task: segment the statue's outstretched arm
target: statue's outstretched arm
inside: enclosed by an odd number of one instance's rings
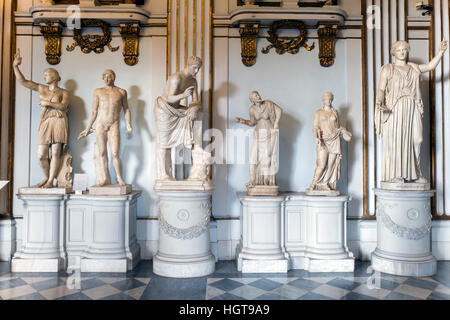
[[[419,65],[419,68],[422,73],[427,72],[428,72],[435,69],[439,63],[442,58],[443,55],[447,49],[448,45],[447,41],[445,40],[443,40],[440,45],[440,48],[438,53],[429,63],[425,64]]]

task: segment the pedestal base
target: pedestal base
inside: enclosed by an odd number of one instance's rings
[[[107,185],[99,187],[93,186],[92,185],[89,189],[89,194],[94,195],[123,195],[130,194],[132,191],[132,185],[128,184],[122,186],[118,184],[114,184],[116,185]]]
[[[81,265],[80,272],[102,272],[106,273],[110,272],[121,273],[125,273],[129,270],[131,270],[135,267],[131,264],[128,268],[129,260],[125,259],[81,259]],[[136,258],[135,261],[139,261]]]
[[[404,191],[429,191],[430,189],[430,183],[405,182],[395,183],[397,182],[380,182],[381,189],[389,190]]]
[[[339,196],[340,194],[341,193],[337,190],[316,190],[306,189],[305,194],[311,196]]]
[[[215,258],[210,251],[209,230],[211,211],[211,203],[210,198],[214,187],[211,182],[191,181],[185,181],[157,182],[154,189],[159,197],[159,246],[157,254],[153,257],[153,272],[161,276],[176,278],[201,277],[213,273],[215,269]],[[194,187],[194,190],[187,190],[188,186]]]
[[[47,188],[27,187],[23,187],[18,189],[18,194],[21,195],[64,195],[72,192],[72,188],[57,188],[59,187],[51,188]]]
[[[383,257],[376,249],[372,254],[371,260],[373,269],[382,272],[394,275],[405,276],[424,277],[431,276],[435,274],[437,270],[437,261],[435,257],[431,255],[427,257],[425,257],[423,261],[419,261],[397,260],[391,258]]]
[[[277,186],[271,186],[258,185],[254,186],[251,186],[247,187],[247,194],[250,196],[277,196],[278,194],[279,187]]]
[[[51,259],[23,259],[14,257],[11,262],[11,272],[57,272],[65,269],[65,261],[59,258]]]
[[[200,261],[191,261],[188,257],[185,262],[181,258],[176,261],[167,261],[162,257],[161,257],[156,254],[153,259],[153,272],[158,275],[167,277],[176,278],[187,278],[207,276],[215,271],[215,257],[211,254],[205,257],[205,259]]]
[[[437,263],[431,252],[431,211],[430,200],[435,191],[397,191],[381,189],[374,189],[377,199],[377,248],[372,254],[372,266],[374,270],[391,274],[402,276],[430,276],[436,273]]]

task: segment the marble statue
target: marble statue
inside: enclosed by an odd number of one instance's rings
[[[94,152],[94,157],[96,176],[96,185],[93,187],[100,187],[110,185],[111,181],[109,173],[108,165],[107,142],[109,145],[111,154],[113,158],[113,164],[116,174],[119,186],[125,186],[126,184],[122,175],[122,167],[121,160],[119,156],[120,144],[120,115],[123,107],[126,124],[126,134],[132,133],[131,118],[131,113],[128,104],[126,90],[118,87],[114,84],[116,76],[113,70],[108,69],[103,72],[103,79],[106,85],[105,87],[95,89],[94,94],[92,108],[86,129],[80,133],[78,139],[85,137],[93,132],[92,126],[96,120],[95,130],[96,136],[96,140]]]
[[[201,144],[201,121],[202,115],[201,104],[198,92],[198,85],[195,77],[202,65],[200,57],[190,56],[186,68],[170,76],[166,83],[163,94],[156,99],[154,108],[157,130],[157,175],[159,181],[176,181],[172,174],[172,168],[171,149],[181,145],[185,148],[192,149],[193,159],[193,166],[188,180],[198,180],[205,181],[210,178],[206,173],[205,156]],[[180,104],[183,99],[191,99],[191,103],[187,107]]]
[[[278,187],[276,184],[276,174],[278,170],[278,156],[279,142],[278,138],[279,132],[279,123],[282,112],[282,108],[270,100],[263,100],[257,91],[251,91],[249,98],[252,103],[249,111],[250,119],[248,120],[238,117],[236,118],[236,122],[252,127],[255,126],[253,137],[253,143],[250,152],[250,181],[246,184],[249,195],[278,195]]]
[[[323,106],[315,113],[313,129],[313,133],[316,145],[316,166],[312,183],[310,187],[306,191],[306,195],[323,195],[336,196],[340,194],[336,187],[337,182],[340,176],[342,152],[341,151],[341,137],[347,142],[351,140],[352,135],[347,129],[343,128],[340,124],[338,111],[332,107],[332,103],[334,96],[330,91],[323,95]]]
[[[430,185],[422,174],[420,166],[420,150],[423,139],[422,126],[422,120],[424,112],[424,108],[420,88],[420,82],[421,74],[435,69],[439,63],[448,46],[447,41],[443,40],[438,53],[428,64],[417,64],[408,62],[408,54],[411,46],[405,41],[398,41],[391,47],[391,53],[395,58],[395,62],[383,66],[380,71],[376,96],[375,117],[375,123],[376,133],[382,138],[382,154],[381,187],[388,189],[429,189]]]
[[[67,113],[69,106],[69,94],[67,90],[58,87],[58,82],[61,80],[58,71],[50,67],[44,71],[44,80],[46,84],[39,84],[25,78],[19,69],[22,60],[19,48],[14,56],[13,69],[16,77],[20,84],[32,90],[39,92],[39,103],[42,109],[38,132],[38,155],[39,163],[44,175],[44,179],[34,187],[39,188],[54,188],[54,179],[57,179],[57,188],[71,188],[71,162],[72,156],[68,153],[64,151],[67,145],[68,135],[68,124]]]

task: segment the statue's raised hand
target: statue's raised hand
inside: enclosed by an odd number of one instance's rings
[[[13,66],[15,66],[15,67],[20,65],[22,61],[22,59],[20,55],[20,49],[17,49],[17,51],[15,55],[14,56]]]
[[[447,50],[448,46],[448,42],[445,40],[443,40],[440,44],[440,51],[446,52],[445,51]]]
[[[187,88],[184,92],[184,94],[186,98],[192,96],[194,88],[194,86],[191,86]]]

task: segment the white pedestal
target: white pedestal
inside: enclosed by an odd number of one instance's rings
[[[346,241],[346,223],[347,203],[351,198],[345,195],[337,196],[309,196],[302,193],[291,193],[286,195],[285,213],[285,223],[284,227],[285,237],[285,247],[290,259],[290,269],[304,269],[310,272],[350,272],[354,271],[354,254],[348,249]]]
[[[90,194],[82,195],[71,195],[67,205],[66,240],[66,245],[69,262],[69,268],[80,268],[81,272],[126,272],[133,269],[140,260],[140,248],[137,242],[136,231],[137,200],[142,191],[134,191],[129,195],[94,195]]]
[[[13,272],[56,272],[65,269],[66,261],[66,255],[64,249],[64,232],[65,202],[68,196],[55,194],[18,194],[18,198],[24,201],[26,209],[23,217],[22,238],[22,243],[20,247],[13,257],[11,267]]]
[[[215,268],[215,258],[210,249],[209,232],[209,227],[211,212],[211,202],[210,198],[213,190],[213,186],[210,182],[207,187],[204,185],[198,186],[198,191],[193,185],[190,191],[182,187],[178,190],[174,190],[176,186],[161,185],[155,186],[155,190],[159,198],[160,223],[159,240],[159,247],[157,252],[153,259],[153,273],[167,277],[180,278],[199,277],[208,275],[214,272]],[[177,181],[176,184],[181,184],[185,181]]]
[[[282,229],[283,221],[282,206],[285,196],[249,196],[239,191],[238,195],[242,205],[241,220],[242,236],[241,241],[236,250],[236,258],[238,270],[244,273],[276,273],[288,271],[288,260],[283,248],[282,239]]]
[[[431,215],[430,198],[434,195],[435,190],[421,191],[396,191],[380,189],[374,189],[377,199],[377,247],[372,254],[372,265],[373,269],[381,272],[403,276],[430,276],[436,273],[437,264],[435,258],[431,252]]]

